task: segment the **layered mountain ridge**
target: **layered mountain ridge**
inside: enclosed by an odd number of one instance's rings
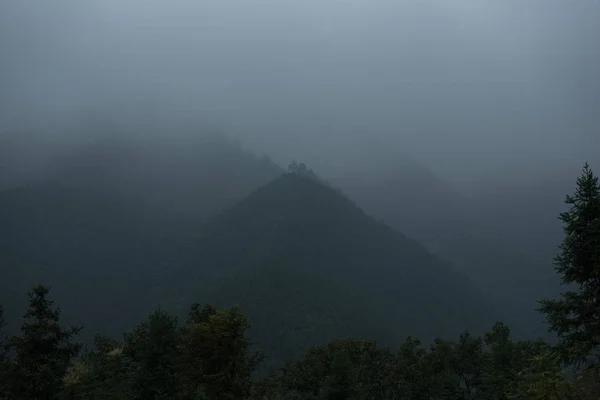
[[[312,325],[302,315],[313,306],[320,307],[319,315],[331,318],[328,324],[331,334],[351,337],[363,335],[367,329],[372,337],[389,342],[409,335],[427,338],[456,334],[467,328],[480,332],[498,319],[499,315],[492,305],[471,281],[447,263],[429,254],[423,246],[367,215],[349,199],[315,179],[295,174],[285,174],[260,189],[216,218],[203,228],[192,241],[195,263],[177,272],[190,278],[186,289],[178,288],[192,298],[197,297],[199,281],[206,289],[207,299],[214,299],[222,305],[239,303],[248,307],[248,316],[260,326],[278,326],[278,313],[269,315],[256,307],[259,303],[277,307],[286,305],[288,289],[294,286],[292,276],[300,282],[315,281],[320,293],[313,293],[320,301],[299,309],[299,320],[306,320],[305,326],[292,318],[289,322],[292,330],[311,331],[315,336],[308,342],[320,342],[331,339],[324,330]],[[345,298],[353,311],[336,311],[340,298]],[[258,337],[261,342],[276,343],[266,332]],[[286,330],[285,323],[278,328]]]
[[[0,236],[3,240],[0,265],[3,276],[1,303],[15,305],[24,299],[15,300],[25,287],[41,282],[54,286],[56,298],[63,306],[67,320],[82,324],[94,332],[113,333],[130,327],[154,307],[162,306],[184,316],[187,306],[195,301],[242,305],[259,328],[256,337],[277,361],[292,359],[312,345],[338,337],[365,337],[393,344],[409,335],[430,338],[455,334],[467,328],[480,332],[499,318],[493,306],[468,279],[446,263],[429,254],[421,245],[370,217],[343,195],[313,178],[286,173],[257,190],[207,223],[174,213],[157,213],[156,209],[109,198],[81,189],[57,187],[32,187],[0,192]]]

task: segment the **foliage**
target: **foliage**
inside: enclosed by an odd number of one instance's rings
[[[193,305],[190,312],[188,322],[181,330],[179,371],[181,386],[184,397],[188,398],[201,393],[209,399],[235,399],[246,398],[250,395],[251,385],[251,375],[261,359],[259,354],[251,354],[250,349],[253,343],[246,335],[246,331],[250,326],[247,318],[235,307],[227,309],[218,310],[212,306],[205,306],[201,311],[197,305]]]
[[[384,347],[378,347],[375,343],[356,340],[339,340],[310,350],[304,359],[284,368],[281,380],[286,392],[294,398],[303,399],[450,399],[454,400],[481,399],[551,399],[559,391],[564,394],[572,391],[560,368],[560,364],[548,347],[539,342],[515,342],[511,340],[506,326],[498,324],[486,335],[486,339],[474,337],[465,331],[456,342],[438,339],[428,350],[422,347],[419,341],[409,337],[396,352]]]
[[[71,380],[67,388],[68,393],[83,393],[82,398],[105,399],[129,399],[134,398],[135,394],[134,390],[135,374],[140,369],[135,369],[132,360],[124,355],[124,345],[116,340],[97,334],[94,338],[94,348],[79,361],[86,366],[77,368],[72,374],[76,378]]]
[[[11,387],[9,399],[29,398],[50,399],[168,399],[191,400],[199,399],[304,400],[372,399],[443,400],[539,400],[592,399],[600,392],[591,370],[570,381],[562,368],[558,354],[543,341],[513,341],[506,325],[498,323],[483,337],[476,337],[467,332],[460,335],[457,341],[436,339],[429,348],[423,347],[420,341],[410,337],[396,349],[357,339],[338,339],[321,346],[312,347],[302,359],[291,363],[262,380],[253,379],[262,354],[251,351],[253,342],[245,335],[250,326],[248,320],[236,307],[221,309],[208,305],[202,308],[196,304],[191,307],[185,326],[178,327],[176,318],[159,309],[149,315],[148,319],[126,334],[123,343],[105,336],[95,336],[93,349],[77,360],[70,357],[67,364],[63,364],[54,386],[47,385],[35,392],[17,392]],[[18,363],[43,365],[33,353],[20,352],[20,358],[9,359],[13,380],[23,382],[26,371],[18,368]]]
[[[582,174],[577,180],[577,187],[574,194],[567,196],[566,202],[570,207],[569,211],[560,214],[560,218],[563,222],[565,238],[560,248],[561,252],[556,258],[556,271],[562,278],[562,282],[573,289],[563,294],[561,299],[547,299],[542,301],[541,312],[545,314],[552,330],[558,333],[560,340],[560,348],[565,360],[600,366],[600,185],[598,179],[593,173],[588,164],[585,164]]]
[[[431,371],[436,375],[433,386],[437,387],[436,394],[445,398],[475,399],[482,390],[483,377],[487,370],[489,355],[484,353],[483,342],[481,338],[476,338],[467,332],[463,332],[460,336],[458,343],[437,339],[431,349],[429,356]]]
[[[133,376],[133,398],[142,400],[163,399],[172,399],[177,391],[177,380],[176,369],[178,357],[178,332],[177,321],[174,317],[159,309],[150,314],[148,320],[139,325],[134,331],[126,334],[123,350],[123,354],[129,361]]]
[[[72,342],[73,338],[82,329],[78,327],[63,328],[60,324],[60,309],[53,307],[53,301],[47,299],[49,289],[40,284],[29,291],[29,306],[27,311],[24,315],[24,322],[21,329],[21,336],[15,336],[11,338],[10,347],[14,353],[14,357],[8,369],[8,393],[15,398],[42,399],[53,398],[60,393],[64,385],[63,380],[71,361],[78,355],[81,345]]]
[[[507,391],[509,399],[530,400],[541,400],[567,398],[572,398],[572,388],[565,378],[564,373],[561,368],[560,360],[557,354],[544,344],[540,344],[539,350],[528,356],[524,356],[523,360],[524,364],[516,374],[514,379]]]

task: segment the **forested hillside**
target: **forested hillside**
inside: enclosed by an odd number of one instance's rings
[[[157,297],[165,260],[189,234],[184,233],[196,228],[198,222],[176,216],[134,203],[108,197],[96,192],[57,186],[37,186],[0,192],[0,272],[4,278],[0,280],[0,302],[8,306],[7,317],[10,321],[18,316],[14,312],[24,306],[23,291],[39,281],[54,288],[54,297],[65,306],[65,318],[69,321],[90,327],[90,330],[114,333],[133,326],[147,312],[150,304],[157,305],[166,299]]]
[[[35,222],[43,225],[42,231],[69,231],[62,226],[62,219],[91,220],[70,231],[74,236],[80,236],[77,229],[95,230],[93,219],[117,220],[110,214],[123,215],[124,235],[132,238],[130,243],[156,241],[146,238],[160,232],[166,242],[186,246],[188,234],[182,231],[194,226],[200,231],[205,222],[281,174],[282,170],[266,157],[259,158],[244,150],[239,145],[217,133],[197,132],[190,127],[179,126],[176,138],[169,140],[159,135],[164,124],[153,118],[129,125],[118,119],[113,122],[88,121],[80,126],[94,133],[106,132],[103,138],[84,140],[68,151],[64,150],[46,162],[44,171],[31,180],[23,179],[22,196],[32,197],[32,215],[45,215],[47,219]],[[552,257],[529,251],[525,242],[518,243],[517,235],[496,228],[498,216],[491,211],[483,216],[479,212],[483,206],[455,190],[424,166],[396,150],[382,147],[356,146],[354,152],[324,148],[316,159],[327,171],[328,157],[342,162],[343,168],[328,172],[332,182],[369,214],[424,245],[429,252],[450,263],[474,282],[480,291],[495,304],[519,338],[531,338],[544,334],[545,329],[534,310],[537,298],[558,295],[558,281],[546,267]],[[125,256],[109,255],[111,246],[121,246],[128,241],[120,239],[121,232],[115,228],[117,232],[98,240],[104,243],[106,255],[102,262],[120,266],[130,264],[126,257],[134,257],[139,265],[151,263],[146,269],[155,270],[156,251],[168,252],[171,245],[159,246],[140,255],[133,249]],[[40,256],[44,264],[79,265],[83,260],[61,259],[67,251]],[[68,199],[74,189],[73,212],[60,216],[51,209],[43,210],[61,202],[61,195]],[[14,157],[7,157],[6,168],[0,171],[0,185],[4,174],[28,168],[25,162]],[[8,155],[22,152],[26,142],[16,140],[1,152]],[[14,198],[3,212],[10,215],[19,202],[9,191],[0,191],[0,197]],[[19,294],[32,280],[19,280],[21,286],[9,285]],[[147,224],[140,235],[124,233],[141,224]],[[53,192],[48,203],[44,203],[40,187]],[[76,254],[85,254],[84,249],[97,244],[77,244]],[[111,268],[94,264],[95,260],[84,260],[93,270]],[[85,215],[87,207],[100,209],[95,216]],[[180,263],[186,257],[170,258],[169,264]],[[14,225],[6,224],[5,229],[18,229],[19,224],[12,220]],[[38,134],[51,133],[53,129],[45,128]],[[133,269],[126,267],[121,269],[127,274]],[[157,278],[167,272],[153,272]],[[41,264],[31,268],[39,271]]]
[[[54,293],[59,302],[74,305],[67,308],[65,316],[68,320],[94,328],[87,331],[119,332],[131,326],[157,304],[171,303],[171,299],[161,295],[166,289],[162,278],[174,264],[186,259],[186,255],[176,252],[207,219],[243,198],[281,173],[280,169],[268,159],[254,156],[219,134],[195,135],[185,143],[178,141],[171,142],[153,136],[149,126],[145,138],[131,137],[122,140],[116,136],[85,141],[46,160],[44,170],[28,177],[21,176],[21,185],[11,185],[0,192],[0,272],[4,278],[0,280],[0,304],[16,304],[7,311],[9,318],[17,317],[12,311],[22,308],[24,300],[21,294],[34,283],[42,282],[55,288]],[[0,174],[0,184],[8,184],[9,180],[1,181],[13,171],[26,170],[25,161],[10,156]],[[3,154],[23,152],[23,141],[16,140],[1,150]],[[94,132],[108,127],[86,124],[86,128]],[[128,133],[126,127],[116,125],[115,134]],[[47,128],[39,133],[39,138],[54,132]],[[104,296],[109,287],[112,296]]]
[[[276,345],[277,353],[295,356],[290,350],[296,348],[304,351],[307,344],[323,342],[339,335],[378,338],[387,343],[399,336],[415,335],[428,340],[439,334],[454,335],[467,327],[480,332],[500,317],[500,313],[472,282],[449,264],[429,254],[421,245],[368,216],[350,200],[312,177],[297,173],[291,173],[278,178],[219,216],[202,229],[193,240],[193,264],[178,271],[173,277],[186,276],[186,280],[173,283],[179,293],[190,293],[188,301],[199,298],[200,287],[206,287],[206,302],[210,299],[221,305],[239,304],[260,327],[270,327],[256,337],[267,346]],[[293,339],[292,332],[299,333]]]
[[[237,306],[224,308],[193,303],[181,320],[160,308],[121,337],[95,336],[93,346],[82,352],[77,340],[81,327],[66,327],[61,318],[61,311],[50,298],[49,289],[41,285],[34,286],[28,293],[29,304],[23,317],[21,333],[8,337],[1,307],[0,318],[0,398],[9,400],[24,399],[254,399],[266,400],[287,399],[405,399],[558,400],[567,399],[596,400],[600,394],[600,345],[597,334],[600,317],[598,286],[600,247],[600,183],[586,164],[573,195],[565,199],[570,210],[560,215],[565,234],[556,262],[556,272],[566,286],[564,295],[556,299],[540,299],[540,310],[559,339],[555,345],[540,340],[513,340],[508,325],[496,323],[482,336],[466,332],[452,337],[437,338],[427,346],[414,337],[398,338],[391,348],[378,342],[342,335],[329,343],[313,346],[304,355],[267,375],[257,373],[266,356],[249,335],[250,321]],[[310,215],[300,213],[301,217],[286,219],[284,209],[316,201],[337,205],[350,233],[351,222],[368,219],[353,204],[310,177],[291,174],[278,179],[221,216],[220,227],[242,229],[234,222],[256,214],[283,226],[307,218],[307,226],[311,225]],[[289,185],[311,188],[312,197],[300,197],[301,202],[271,203],[265,201],[280,189],[291,190]],[[267,271],[289,296],[308,288],[304,284],[288,286],[278,275],[281,271]],[[218,274],[236,276],[245,266],[223,263]],[[383,266],[374,263],[372,271],[392,279]],[[327,216],[328,226],[337,226],[339,214]],[[275,326],[263,319],[257,333]],[[416,277],[431,269],[440,275],[444,270],[428,265]],[[313,291],[333,289],[308,282]],[[374,227],[367,232],[385,243]],[[270,298],[260,306],[265,307],[282,298]],[[395,238],[397,243],[408,249],[406,239]],[[244,279],[247,288],[262,283]],[[412,301],[422,301],[418,293],[410,293]],[[414,248],[408,254],[417,257],[422,249]],[[359,276],[350,270],[348,282]],[[292,332],[286,332],[279,340],[283,343]],[[261,204],[271,206],[259,213]],[[416,321],[405,318],[407,326]],[[243,231],[236,239],[245,237]],[[381,303],[372,306],[387,307]]]
[[[2,239],[2,271],[7,278],[2,281],[2,302],[20,309],[23,290],[39,281],[56,288],[56,298],[63,304],[75,303],[65,315],[69,321],[88,326],[90,330],[113,334],[128,328],[158,304],[181,316],[187,303],[198,300],[225,305],[239,304],[257,324],[256,336],[276,361],[295,359],[310,346],[341,336],[367,337],[391,344],[399,337],[414,335],[430,340],[437,335],[454,335],[468,327],[480,333],[501,316],[490,301],[465,277],[448,264],[430,255],[421,245],[368,216],[348,199],[308,174],[289,173],[281,176],[204,225],[199,220],[88,191],[53,186],[5,191],[0,198],[0,231]],[[9,312],[11,322],[17,316]]]

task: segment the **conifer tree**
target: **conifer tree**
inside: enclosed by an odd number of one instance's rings
[[[118,341],[102,335],[95,335],[93,350],[86,355],[87,371],[87,378],[84,383],[86,394],[93,399],[101,399],[122,400],[134,398],[135,375],[136,369],[131,359],[124,354],[124,345]]]
[[[354,374],[352,362],[348,354],[342,351],[334,354],[331,364],[329,373],[325,378],[319,394],[319,398],[331,400],[344,400],[354,398]]]
[[[194,305],[190,313],[188,323],[181,331],[180,364],[180,376],[182,380],[182,389],[185,396],[195,396],[202,395],[212,399],[236,399],[247,398],[250,394],[252,381],[251,376],[255,368],[261,360],[260,354],[251,354],[250,349],[253,343],[245,334],[250,325],[247,318],[235,307],[218,310],[211,306],[207,306],[200,310],[198,306]]]
[[[127,334],[124,350],[125,355],[131,359],[133,365],[135,398],[140,400],[163,399],[171,399],[177,394],[177,384],[176,369],[178,354],[178,331],[176,318],[159,309],[150,314],[148,320],[139,325],[133,332]]]
[[[566,361],[573,361],[577,364],[588,364],[599,365],[600,349],[600,186],[598,180],[586,162],[581,176],[577,180],[577,187],[573,195],[568,195],[565,202],[570,206],[569,211],[559,214],[564,226],[564,240],[560,247],[560,252],[555,259],[557,273],[561,275],[563,284],[569,285],[570,290],[563,294],[560,299],[546,299],[541,302],[541,312],[545,314],[551,330],[557,332],[560,339],[560,349]]]
[[[46,298],[50,290],[40,284],[29,291],[29,306],[27,311],[24,315],[24,322],[21,329],[21,335],[11,338],[10,345],[15,354],[9,370],[8,390],[15,399],[54,399],[62,389],[64,377],[71,362],[78,355],[81,345],[72,342],[74,336],[80,332],[80,327],[63,328],[60,324],[60,308],[53,308],[54,302]]]

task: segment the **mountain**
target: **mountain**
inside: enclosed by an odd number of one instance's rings
[[[160,208],[167,208],[174,212],[208,216],[235,203],[258,187],[265,184],[284,171],[267,156],[260,157],[243,148],[239,140],[232,139],[213,129],[179,121],[162,121],[149,117],[135,124],[131,121],[96,117],[70,123],[49,122],[41,127],[37,124],[14,130],[0,126],[0,191],[20,186],[50,185],[83,189],[105,195],[140,202]]]
[[[503,222],[519,212],[522,217],[521,226],[529,219],[530,224],[545,226],[533,217],[534,211],[526,214],[518,207],[511,211],[502,203],[506,200],[498,195],[492,198],[472,198],[458,191],[425,166],[396,149],[373,144],[354,148],[353,152],[347,152],[345,158],[341,157],[343,168],[331,169],[328,178],[352,198],[371,215],[381,219],[394,228],[413,237],[427,247],[429,251],[450,262],[467,275],[501,308],[518,335],[532,337],[545,334],[546,328],[542,323],[542,318],[536,311],[538,299],[555,296],[559,289],[559,283],[552,266],[552,256],[525,241],[516,224],[512,227]],[[545,219],[555,219],[558,209],[553,212],[548,211],[556,202],[549,198],[536,204],[551,214]],[[552,239],[548,239],[550,248],[553,244]]]
[[[310,346],[338,337],[378,338],[382,343],[397,344],[410,334],[428,340],[436,336],[448,337],[468,328],[479,333],[500,317],[495,309],[470,281],[450,265],[430,254],[419,244],[370,217],[340,193],[311,177],[286,174],[259,189],[206,223],[188,216],[78,188],[54,186],[36,186],[0,192],[0,301],[10,313],[7,319],[12,330],[17,328],[18,310],[24,310],[24,291],[33,284],[42,283],[52,286],[53,296],[62,307],[65,321],[85,325],[84,339],[88,341],[92,332],[116,335],[132,327],[155,307],[160,306],[183,317],[190,303],[241,304],[256,327],[253,334],[277,363],[296,357]]]
[[[113,137],[96,142],[65,155],[55,161],[55,172],[51,179],[55,184],[72,186],[133,200],[154,207],[192,216],[210,216],[231,205],[280,174],[282,170],[267,157],[260,158],[242,149],[240,145],[219,134],[190,135],[170,141],[164,139],[144,140],[134,138],[120,139]]]
[[[373,338],[392,344],[409,335],[430,339],[437,336],[455,335],[467,328],[479,332],[500,317],[489,301],[478,291],[473,283],[447,263],[432,255],[420,244],[370,217],[342,194],[313,178],[294,174],[286,174],[263,187],[210,222],[190,241],[192,255],[186,259],[196,261],[173,274],[174,278],[185,276],[185,280],[174,285],[182,298],[214,300],[219,305],[242,304],[250,319],[261,329],[253,335],[273,353],[276,359],[290,359],[311,344],[322,343],[339,336],[353,336]]]
[[[37,283],[52,286],[53,297],[62,307],[66,321],[84,325],[83,337],[89,339],[93,331],[115,334],[132,327],[159,303],[165,303],[161,278],[165,271],[165,262],[173,259],[179,243],[201,222],[130,202],[79,189],[54,186],[37,186],[0,191],[0,304],[4,305],[8,315],[9,327],[16,330],[21,311],[25,308],[27,290]]]
[[[38,140],[19,140],[14,136],[1,136],[0,144],[11,145],[0,150],[12,156],[0,160],[0,272],[0,301],[16,319],[26,300],[24,292],[37,282],[51,285],[58,302],[64,305],[66,320],[85,325],[84,333],[96,331],[117,333],[144,317],[152,308],[165,301],[161,277],[169,272],[164,263],[177,262],[185,255],[171,255],[189,235],[192,226],[196,229],[208,218],[243,198],[281,173],[281,169],[265,157],[259,158],[220,134],[190,132],[186,138],[180,132],[178,140],[167,140],[148,128],[145,135],[100,135],[98,128],[94,131],[98,136],[59,150],[49,145],[53,136],[60,143],[60,136],[52,130],[26,136]],[[115,133],[128,133],[124,128],[115,129]],[[71,140],[74,133],[67,131]]]

